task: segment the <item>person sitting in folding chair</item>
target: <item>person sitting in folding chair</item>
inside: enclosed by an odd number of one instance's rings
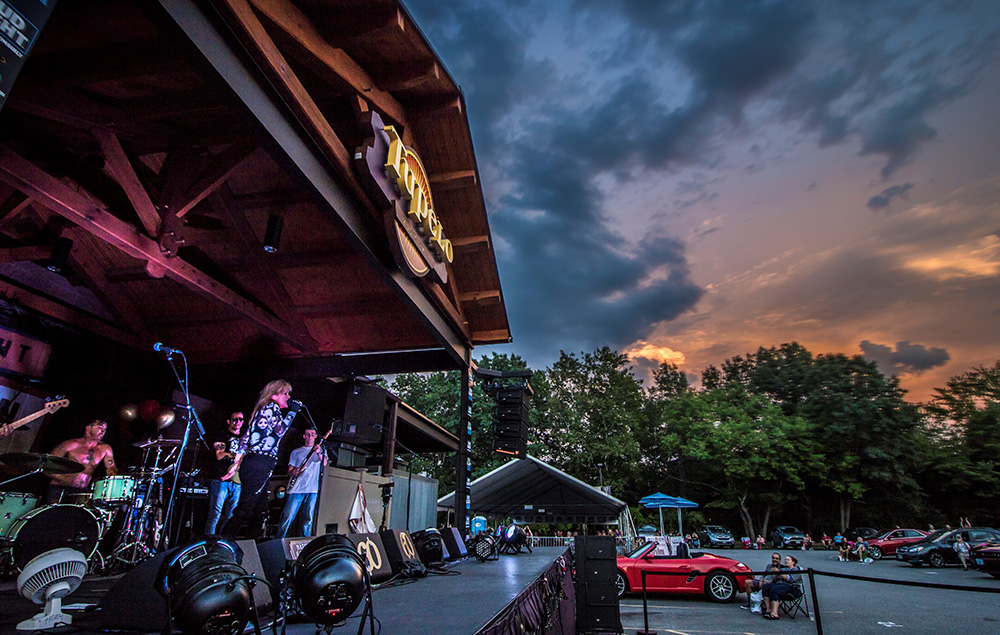
[[[763,618],[771,620],[779,619],[778,611],[782,600],[796,593],[801,593],[801,576],[798,572],[798,561],[794,556],[788,555],[784,558],[785,571],[775,577],[773,582],[765,584],[762,589],[763,600],[765,607]]]

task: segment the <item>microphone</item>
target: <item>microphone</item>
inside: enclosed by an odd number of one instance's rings
[[[177,353],[183,353],[178,349],[172,348],[165,345],[161,342],[156,342],[153,346],[153,350],[159,352],[165,352],[168,356]]]
[[[304,404],[300,401],[295,399],[291,399],[288,401],[292,404],[297,404],[297,405],[300,409],[304,408]]]

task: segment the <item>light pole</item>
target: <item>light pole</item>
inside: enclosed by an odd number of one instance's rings
[[[603,463],[597,463],[597,466],[599,470],[600,487],[603,492],[603,473],[602,471]]]

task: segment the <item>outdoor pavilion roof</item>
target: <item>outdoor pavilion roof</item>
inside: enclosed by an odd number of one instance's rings
[[[626,503],[534,457],[529,456],[524,459],[514,459],[472,482],[470,486],[472,513],[499,517],[510,517],[520,522],[557,524],[566,523],[607,523],[617,521],[619,513],[626,508]],[[454,508],[454,492],[439,499],[438,507]]]

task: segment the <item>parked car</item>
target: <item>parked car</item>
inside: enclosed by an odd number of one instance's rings
[[[982,545],[978,545],[972,548],[971,553],[972,560],[976,568],[1000,580],[1000,542],[991,542]]]
[[[847,540],[856,542],[861,538],[870,539],[883,533],[873,527],[854,527],[847,530],[844,535],[849,539]]]
[[[637,529],[636,534],[638,537],[647,538],[651,538],[658,534],[659,530],[655,527],[650,525],[646,525],[641,527]]]
[[[933,567],[942,567],[949,563],[954,564],[960,563],[953,546],[957,536],[961,534],[970,547],[974,547],[990,541],[1000,541],[1000,531],[991,528],[973,527],[937,531],[910,545],[897,548],[896,558],[915,566],[927,564]]]
[[[702,548],[722,547],[731,548],[735,548],[735,540],[731,532],[722,526],[714,525],[709,525],[704,527],[697,532],[700,542]]]
[[[710,600],[716,602],[727,602],[733,599],[743,588],[751,570],[747,565],[736,560],[699,551],[682,550],[682,555],[674,556],[656,555],[654,542],[647,542],[629,554],[617,557],[617,573],[616,584],[619,597],[631,592],[642,592],[642,571],[684,573],[688,576],[646,575],[646,591],[685,594],[703,594]],[[702,572],[706,575],[689,575]]]
[[[776,548],[801,548],[804,542],[805,537],[804,532],[793,526],[777,526],[772,532],[772,545]]]
[[[868,554],[872,559],[878,560],[884,557],[894,557],[898,548],[907,545],[912,544],[919,541],[929,533],[920,529],[902,528],[888,531],[881,535],[868,540],[869,546]]]

